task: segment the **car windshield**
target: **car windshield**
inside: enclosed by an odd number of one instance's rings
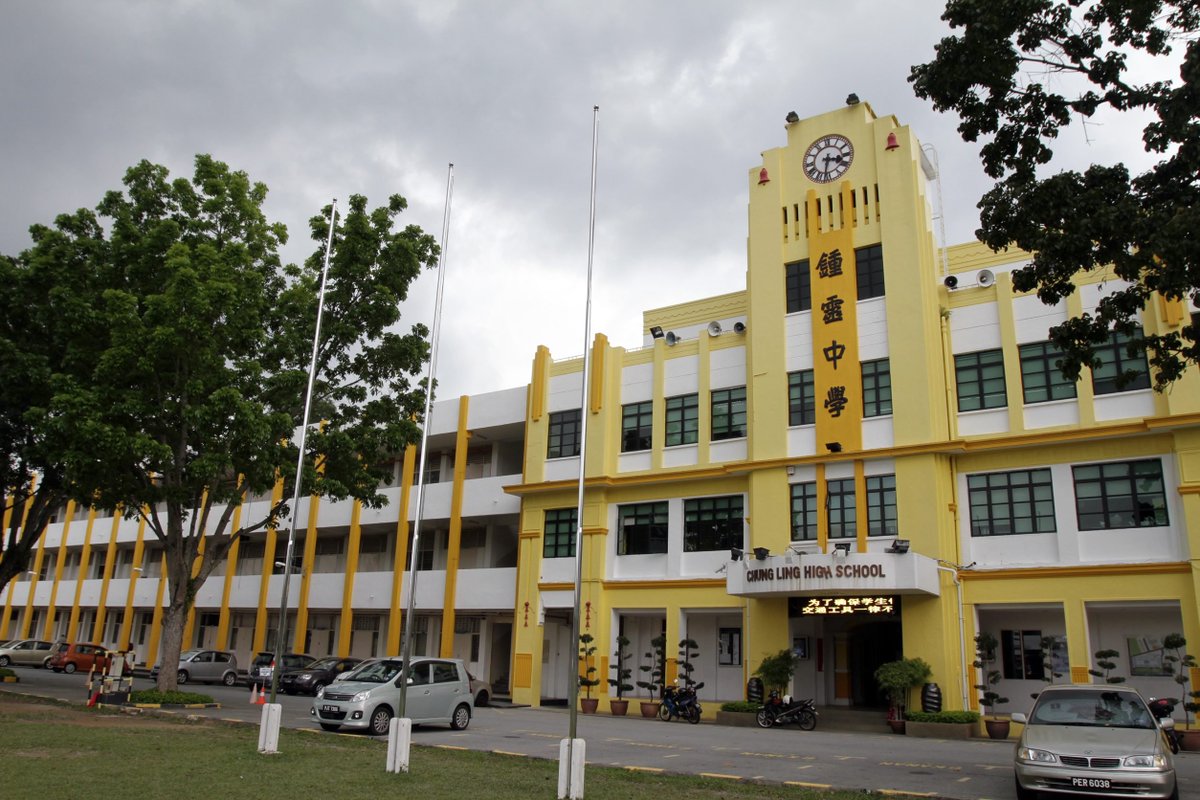
[[[393,679],[400,671],[403,662],[394,660],[386,660],[369,664],[355,672],[349,679],[355,681],[365,682],[384,683]]]
[[[197,650],[185,650],[180,655],[180,661],[189,661],[197,655],[201,651]]]
[[[330,657],[315,661],[306,667],[309,669],[318,670],[322,670],[334,668],[336,666],[340,659],[336,657]]]
[[[1117,727],[1151,729],[1155,727],[1153,719],[1145,703],[1138,695],[1127,692],[1105,691],[1082,691],[1047,692],[1040,697],[1030,717],[1030,724],[1079,726],[1086,727]]]

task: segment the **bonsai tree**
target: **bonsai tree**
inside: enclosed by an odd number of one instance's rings
[[[759,666],[753,674],[761,679],[767,690],[775,689],[783,693],[787,689],[799,660],[791,648],[786,648],[763,659]]]
[[[661,692],[666,674],[666,660],[665,651],[666,641],[664,633],[651,639],[652,651],[645,653],[645,658],[649,659],[649,663],[639,665],[639,671],[646,673],[648,680],[637,681],[637,686],[647,691],[650,701],[654,700],[656,692]]]
[[[699,655],[698,643],[688,637],[679,642],[678,660],[679,676],[685,688],[695,687],[696,681],[691,677],[695,667],[691,661]]]
[[[911,659],[901,659],[884,663],[877,668],[874,674],[875,679],[880,688],[888,698],[890,707],[889,719],[903,719],[911,690],[920,686],[932,676],[932,669],[921,657]]]
[[[608,679],[609,686],[614,687],[617,700],[623,699],[625,691],[632,691],[634,687],[628,683],[632,673],[630,668],[626,666],[629,654],[626,649],[630,643],[629,638],[619,634],[616,640],[617,647],[614,653],[614,662],[611,668],[617,677]]]
[[[597,648],[593,643],[595,638],[589,633],[579,635],[580,647],[580,656],[583,663],[583,669],[579,679],[579,685],[585,689],[587,699],[591,699],[591,688],[600,684],[600,680],[594,677],[596,669],[592,664],[592,659]]]
[[[1103,649],[1094,653],[1096,664],[1100,669],[1089,669],[1088,674],[1094,677],[1102,678],[1105,683],[1110,684],[1116,684],[1125,682],[1124,676],[1114,676],[1110,675],[1111,671],[1118,665],[1113,660],[1120,655],[1119,651],[1110,649]]]
[[[995,689],[1002,676],[1000,671],[992,667],[996,659],[997,639],[989,633],[981,632],[975,636],[976,652],[976,659],[972,665],[981,671],[981,682],[973,687],[980,691],[979,705],[989,711],[996,720],[996,706],[1009,702],[1008,698],[1002,697]]]
[[[1173,680],[1180,686],[1182,704],[1185,710],[1185,724],[1190,727],[1190,713],[1200,713],[1200,692],[1187,692],[1190,670],[1198,666],[1195,657],[1184,652],[1186,645],[1186,640],[1181,634],[1170,634],[1164,640],[1164,660],[1171,668]]]
[[[1062,677],[1062,673],[1054,672],[1054,663],[1053,654],[1058,644],[1056,638],[1052,636],[1043,636],[1040,640],[1040,647],[1042,656],[1043,676],[1042,680],[1048,685],[1052,685],[1058,677]],[[1035,692],[1030,695],[1033,700],[1037,698],[1040,692]]]

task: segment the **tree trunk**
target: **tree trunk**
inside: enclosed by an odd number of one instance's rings
[[[159,649],[158,660],[160,668],[156,687],[161,691],[175,691],[178,686],[177,666],[182,647],[182,639],[188,611],[172,602],[169,602],[162,615],[162,630]],[[156,654],[149,654],[153,660]]]

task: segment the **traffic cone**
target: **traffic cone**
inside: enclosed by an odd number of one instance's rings
[[[249,702],[252,704],[257,704],[258,700],[258,689],[256,684],[252,688]]]
[[[257,705],[266,705],[265,694],[265,686],[263,690],[258,696]]]

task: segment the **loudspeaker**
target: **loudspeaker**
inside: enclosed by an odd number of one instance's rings
[[[722,331],[722,327],[718,321],[711,321],[707,327],[707,332],[710,337],[719,336]]]
[[[744,334],[746,330],[746,325],[741,322],[735,322],[733,330],[737,334]]]
[[[681,338],[672,331],[668,331],[665,336],[665,341],[668,346],[674,346]]]
[[[958,279],[955,275],[950,275],[943,279],[944,284],[947,289],[952,290],[956,289],[958,285]]]
[[[983,269],[977,273],[977,282],[980,287],[987,287],[993,285],[995,282],[995,275],[991,270]]]

